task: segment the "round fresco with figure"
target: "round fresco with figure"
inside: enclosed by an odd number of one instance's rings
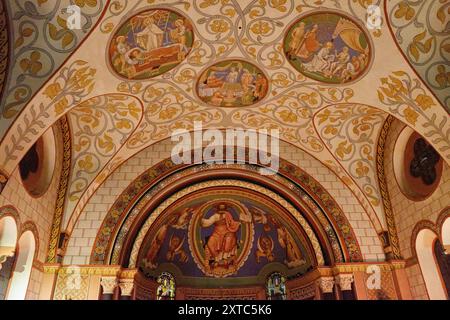
[[[111,41],[109,53],[111,64],[114,70],[121,76],[131,80],[142,80],[152,78],[160,75],[173,69],[183,61],[191,51],[194,40],[194,30],[191,22],[180,14],[174,11],[166,9],[152,9],[140,13],[127,20],[118,30]]]
[[[197,94],[202,101],[211,105],[225,107],[240,107],[249,106],[257,103],[266,97],[269,89],[269,81],[260,68],[248,62],[240,60],[227,60],[213,65],[206,69],[200,76],[197,86]]]
[[[184,277],[191,280],[195,278],[198,284],[204,277],[224,280],[237,277],[250,283],[264,282],[268,272],[280,270],[291,276],[305,273],[313,264],[312,253],[301,227],[276,203],[265,196],[241,188],[224,187],[192,194],[181,199],[165,211],[154,223],[146,236],[138,258],[140,270],[149,277],[156,276],[164,270],[176,275],[178,281]]]
[[[285,38],[283,49],[288,60],[295,69],[307,77],[323,82],[333,84],[345,83],[353,81],[359,78],[366,70],[369,64],[371,56],[371,51],[368,37],[361,27],[349,17],[333,12],[322,12],[308,15],[304,17],[292,25]]]
[[[247,207],[240,202],[229,199],[217,199],[206,203],[199,208],[193,215],[189,227],[189,246],[195,261],[204,274],[209,276],[220,277],[231,275],[236,273],[244,263],[249,255],[254,235],[254,229],[252,225],[252,216]]]

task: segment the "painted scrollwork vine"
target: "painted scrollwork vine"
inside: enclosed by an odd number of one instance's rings
[[[445,108],[450,112],[450,97],[448,93],[450,85],[450,19],[450,4],[447,0],[425,1],[395,0],[397,1],[387,1],[386,4],[389,14],[389,20],[396,39],[407,59],[420,75],[423,80],[427,83]]]
[[[104,6],[109,0],[38,0],[16,1],[6,1],[11,22],[12,34],[15,36],[11,40],[12,52],[8,83],[7,83],[4,94],[1,100],[0,121],[4,123],[0,128],[0,137],[4,134],[8,124],[12,123],[26,104],[43,84],[78,46],[95,25],[101,14]],[[82,21],[81,30],[71,30],[67,25],[68,14],[63,11],[71,5],[78,5],[81,9]]]
[[[68,113],[68,118],[72,131],[72,148],[73,152],[72,161],[73,172],[68,189],[68,206],[73,207],[90,184],[113,156],[117,153],[121,146],[125,144],[130,135],[134,132],[142,118],[142,108],[138,102],[132,97],[117,94],[97,97],[89,100]]]
[[[450,159],[450,124],[448,115],[435,112],[430,112],[427,110],[438,107],[433,99],[422,86],[418,79],[413,79],[410,75],[403,71],[395,71],[390,75],[381,79],[381,84],[378,91],[380,101],[389,107],[389,111],[400,118],[413,127],[421,123],[426,130],[424,136],[433,142],[434,146],[448,159]]]
[[[32,139],[36,139],[37,132],[52,124],[47,123],[51,113],[55,117],[62,115],[70,106],[79,104],[86,97],[91,93],[94,88],[95,82],[94,78],[96,70],[88,66],[86,61],[77,60],[61,70],[57,77],[54,78],[53,82],[44,89],[43,94],[47,99],[48,103],[43,102],[38,105],[32,105],[23,116],[23,123],[18,124],[15,131],[9,133],[10,138],[9,143],[2,144],[2,151],[4,154],[2,166],[6,166],[13,160],[17,160],[24,151],[23,145],[31,143]]]
[[[380,202],[380,194],[377,187],[376,166],[375,160],[376,152],[376,141],[382,126],[386,117],[386,113],[374,108],[362,105],[350,104],[352,105],[343,105],[322,109],[316,116],[315,123],[320,135],[326,146],[341,163],[344,163],[352,177],[359,185],[374,206],[379,206]]]

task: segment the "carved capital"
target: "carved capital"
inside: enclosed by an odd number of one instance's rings
[[[334,282],[335,282],[333,277],[321,277],[321,278],[317,280],[317,284],[320,289],[322,292],[323,293],[331,293],[333,292]]]
[[[117,281],[116,277],[102,277],[100,283],[103,289],[103,294],[113,294],[114,290],[117,285]]]
[[[352,284],[354,280],[353,274],[340,274],[335,277],[336,284],[340,287],[341,291],[348,291],[352,290]]]
[[[132,291],[134,287],[134,280],[132,279],[121,279],[119,285],[121,291],[121,295],[124,296],[130,296],[132,295]]]

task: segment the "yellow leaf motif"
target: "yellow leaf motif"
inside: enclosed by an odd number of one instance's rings
[[[285,5],[287,1],[288,0],[271,0],[270,2],[271,6],[275,8],[281,12],[286,12],[287,10],[286,6]]]
[[[408,107],[404,110],[404,114],[405,118],[410,124],[415,125],[417,121],[418,117],[418,113],[410,107]]]
[[[362,177],[367,176],[367,175],[369,172],[369,168],[366,166],[360,161],[357,164],[356,172],[358,176],[358,177]]]
[[[325,111],[317,115],[317,116],[319,119],[319,125],[323,123],[328,120],[328,119],[331,114],[331,113],[327,108]]]
[[[126,120],[127,119],[123,119],[117,122],[116,123],[116,127],[119,129],[131,129],[131,125],[130,121]]]
[[[402,1],[398,6],[398,8],[394,14],[397,19],[399,19],[403,17],[407,20],[411,20],[414,16],[415,14],[415,10],[406,3],[406,1]]]
[[[104,149],[104,151],[108,153],[109,152],[114,148],[114,144],[112,139],[113,138],[106,134],[104,134],[103,138],[100,138],[99,140],[99,144],[100,148]]]
[[[46,90],[45,88],[44,95],[45,95],[51,99],[55,99],[57,95],[61,93],[61,86],[59,83],[55,83],[48,86]]]
[[[74,0],[75,4],[80,7],[82,8],[83,7],[86,5],[90,7],[95,7],[97,4],[97,0]]]
[[[93,168],[92,156],[88,155],[84,158],[84,159],[79,161],[78,164],[80,168],[80,169],[88,171]]]
[[[218,0],[206,0],[199,4],[200,8],[204,9],[208,7],[212,6],[218,3]]]
[[[348,141],[344,141],[339,144],[337,150],[336,148],[336,153],[342,161],[344,159],[346,154],[348,154],[347,155],[351,153],[353,149],[353,147],[351,144],[347,146]]]
[[[279,114],[283,121],[287,123],[292,123],[297,122],[298,118],[292,111],[284,110],[280,112],[279,113]]]
[[[223,33],[227,32],[230,28],[228,23],[222,19],[218,20],[214,20],[211,25],[211,30],[215,33]]]
[[[251,31],[255,34],[259,35],[263,35],[269,33],[272,29],[268,22],[263,21],[259,21],[259,22],[253,24],[251,28]]]
[[[415,100],[420,107],[424,110],[429,109],[430,107],[435,105],[435,104],[430,96],[423,94],[419,94],[416,98]]]
[[[169,107],[165,109],[167,110],[162,110],[159,115],[159,118],[162,120],[169,120],[173,118],[176,114],[177,112],[176,108],[172,107]]]
[[[60,114],[64,113],[64,112],[68,105],[68,101],[66,97],[63,97],[59,102],[55,104],[55,111],[57,115],[62,115]]]
[[[333,135],[333,136],[337,134],[338,130],[334,127],[330,125],[329,125],[327,126],[326,127],[324,133],[328,135],[329,134]]]

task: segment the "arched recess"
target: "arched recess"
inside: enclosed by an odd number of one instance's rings
[[[37,239],[35,230],[26,228],[25,230],[19,238],[17,246],[17,256],[15,261],[13,274],[9,285],[6,297],[7,300],[24,300],[26,296],[34,259],[37,251]]]
[[[15,220],[14,216],[10,215],[5,215],[0,212],[0,300],[4,300],[6,296],[6,292],[11,276],[16,248],[18,229],[17,221]]]
[[[159,163],[136,179],[117,200],[97,234],[91,258],[91,264],[120,265],[125,268],[137,268],[141,275],[135,279],[135,285],[144,291],[155,286],[154,277],[162,271],[173,273],[182,293],[195,295],[202,290],[222,288],[229,291],[233,288],[263,290],[268,275],[272,272],[283,272],[293,281],[322,266],[331,266],[340,262],[361,262],[363,258],[351,226],[334,200],[321,185],[299,168],[285,161],[280,161],[280,168],[277,175],[269,177],[260,174],[261,165],[249,164],[230,165],[201,163],[189,165],[175,165],[168,159]],[[207,214],[202,208],[211,201],[223,201],[236,204],[236,197],[246,197],[241,194],[252,194],[243,200],[253,218],[253,226],[247,234],[253,234],[248,242],[239,240],[243,248],[244,257],[238,255],[235,273],[220,276],[208,271],[206,260],[199,258],[199,250],[209,240],[211,229],[201,236],[200,245],[196,242],[194,234],[199,215]],[[262,230],[265,223],[258,222],[252,210],[255,202],[248,205],[254,198],[258,205],[265,205],[265,214],[289,225],[290,232],[302,254],[300,259],[291,259],[280,250],[281,243],[277,225],[271,219],[265,234]],[[155,234],[170,228],[164,237],[164,248],[170,247],[179,239],[185,239],[172,254],[162,248],[155,264],[149,257]],[[192,205],[193,200],[198,207],[195,216],[187,218],[189,227],[181,222],[173,223],[170,219]],[[261,263],[256,258],[262,235],[268,235],[271,239],[275,259],[268,253],[261,254]],[[202,197],[209,202],[198,202]]]
[[[439,234],[441,238],[441,241],[442,245],[448,254],[450,254],[450,207],[447,207],[442,211],[437,219],[436,223],[439,229]]]
[[[138,225],[142,225],[145,221],[147,214],[164,199],[164,194],[172,194],[189,184],[214,178],[215,170],[201,172],[207,170],[208,165],[199,165],[185,166],[175,165],[168,159],[154,166],[139,177],[120,195],[104,220],[103,224],[97,234],[92,253],[91,264],[120,264],[127,265],[131,247],[139,229]],[[324,245],[325,251],[332,253],[327,261],[327,265],[340,261],[362,261],[360,249],[352,228],[346,219],[342,211],[334,200],[320,184],[299,168],[285,161],[280,161],[280,167],[279,174],[272,178],[257,176],[258,167],[243,169],[230,170],[225,173],[222,168],[217,168],[216,173],[220,179],[243,177],[245,181],[250,181],[268,186],[277,194],[282,194],[288,201],[302,204],[299,208],[301,212],[308,216],[307,220],[316,231]],[[155,201],[150,205],[141,198],[147,197],[155,190],[162,193],[150,197]],[[136,213],[136,208],[146,205],[146,209]],[[289,187],[279,188],[283,183]],[[170,184],[170,180],[176,182]],[[341,249],[340,258],[338,253]],[[128,256],[123,252],[128,252]]]
[[[444,222],[442,225],[441,230],[442,244],[446,250],[447,253],[450,254],[450,217],[448,217]]]
[[[435,247],[436,243],[439,239],[435,231],[434,224],[428,221],[423,221],[415,228],[417,228],[413,234],[418,234],[415,238],[415,246],[414,246],[419,264],[425,283],[430,300],[444,300],[448,298],[445,288],[445,284],[443,281],[436,258],[435,251]]]

